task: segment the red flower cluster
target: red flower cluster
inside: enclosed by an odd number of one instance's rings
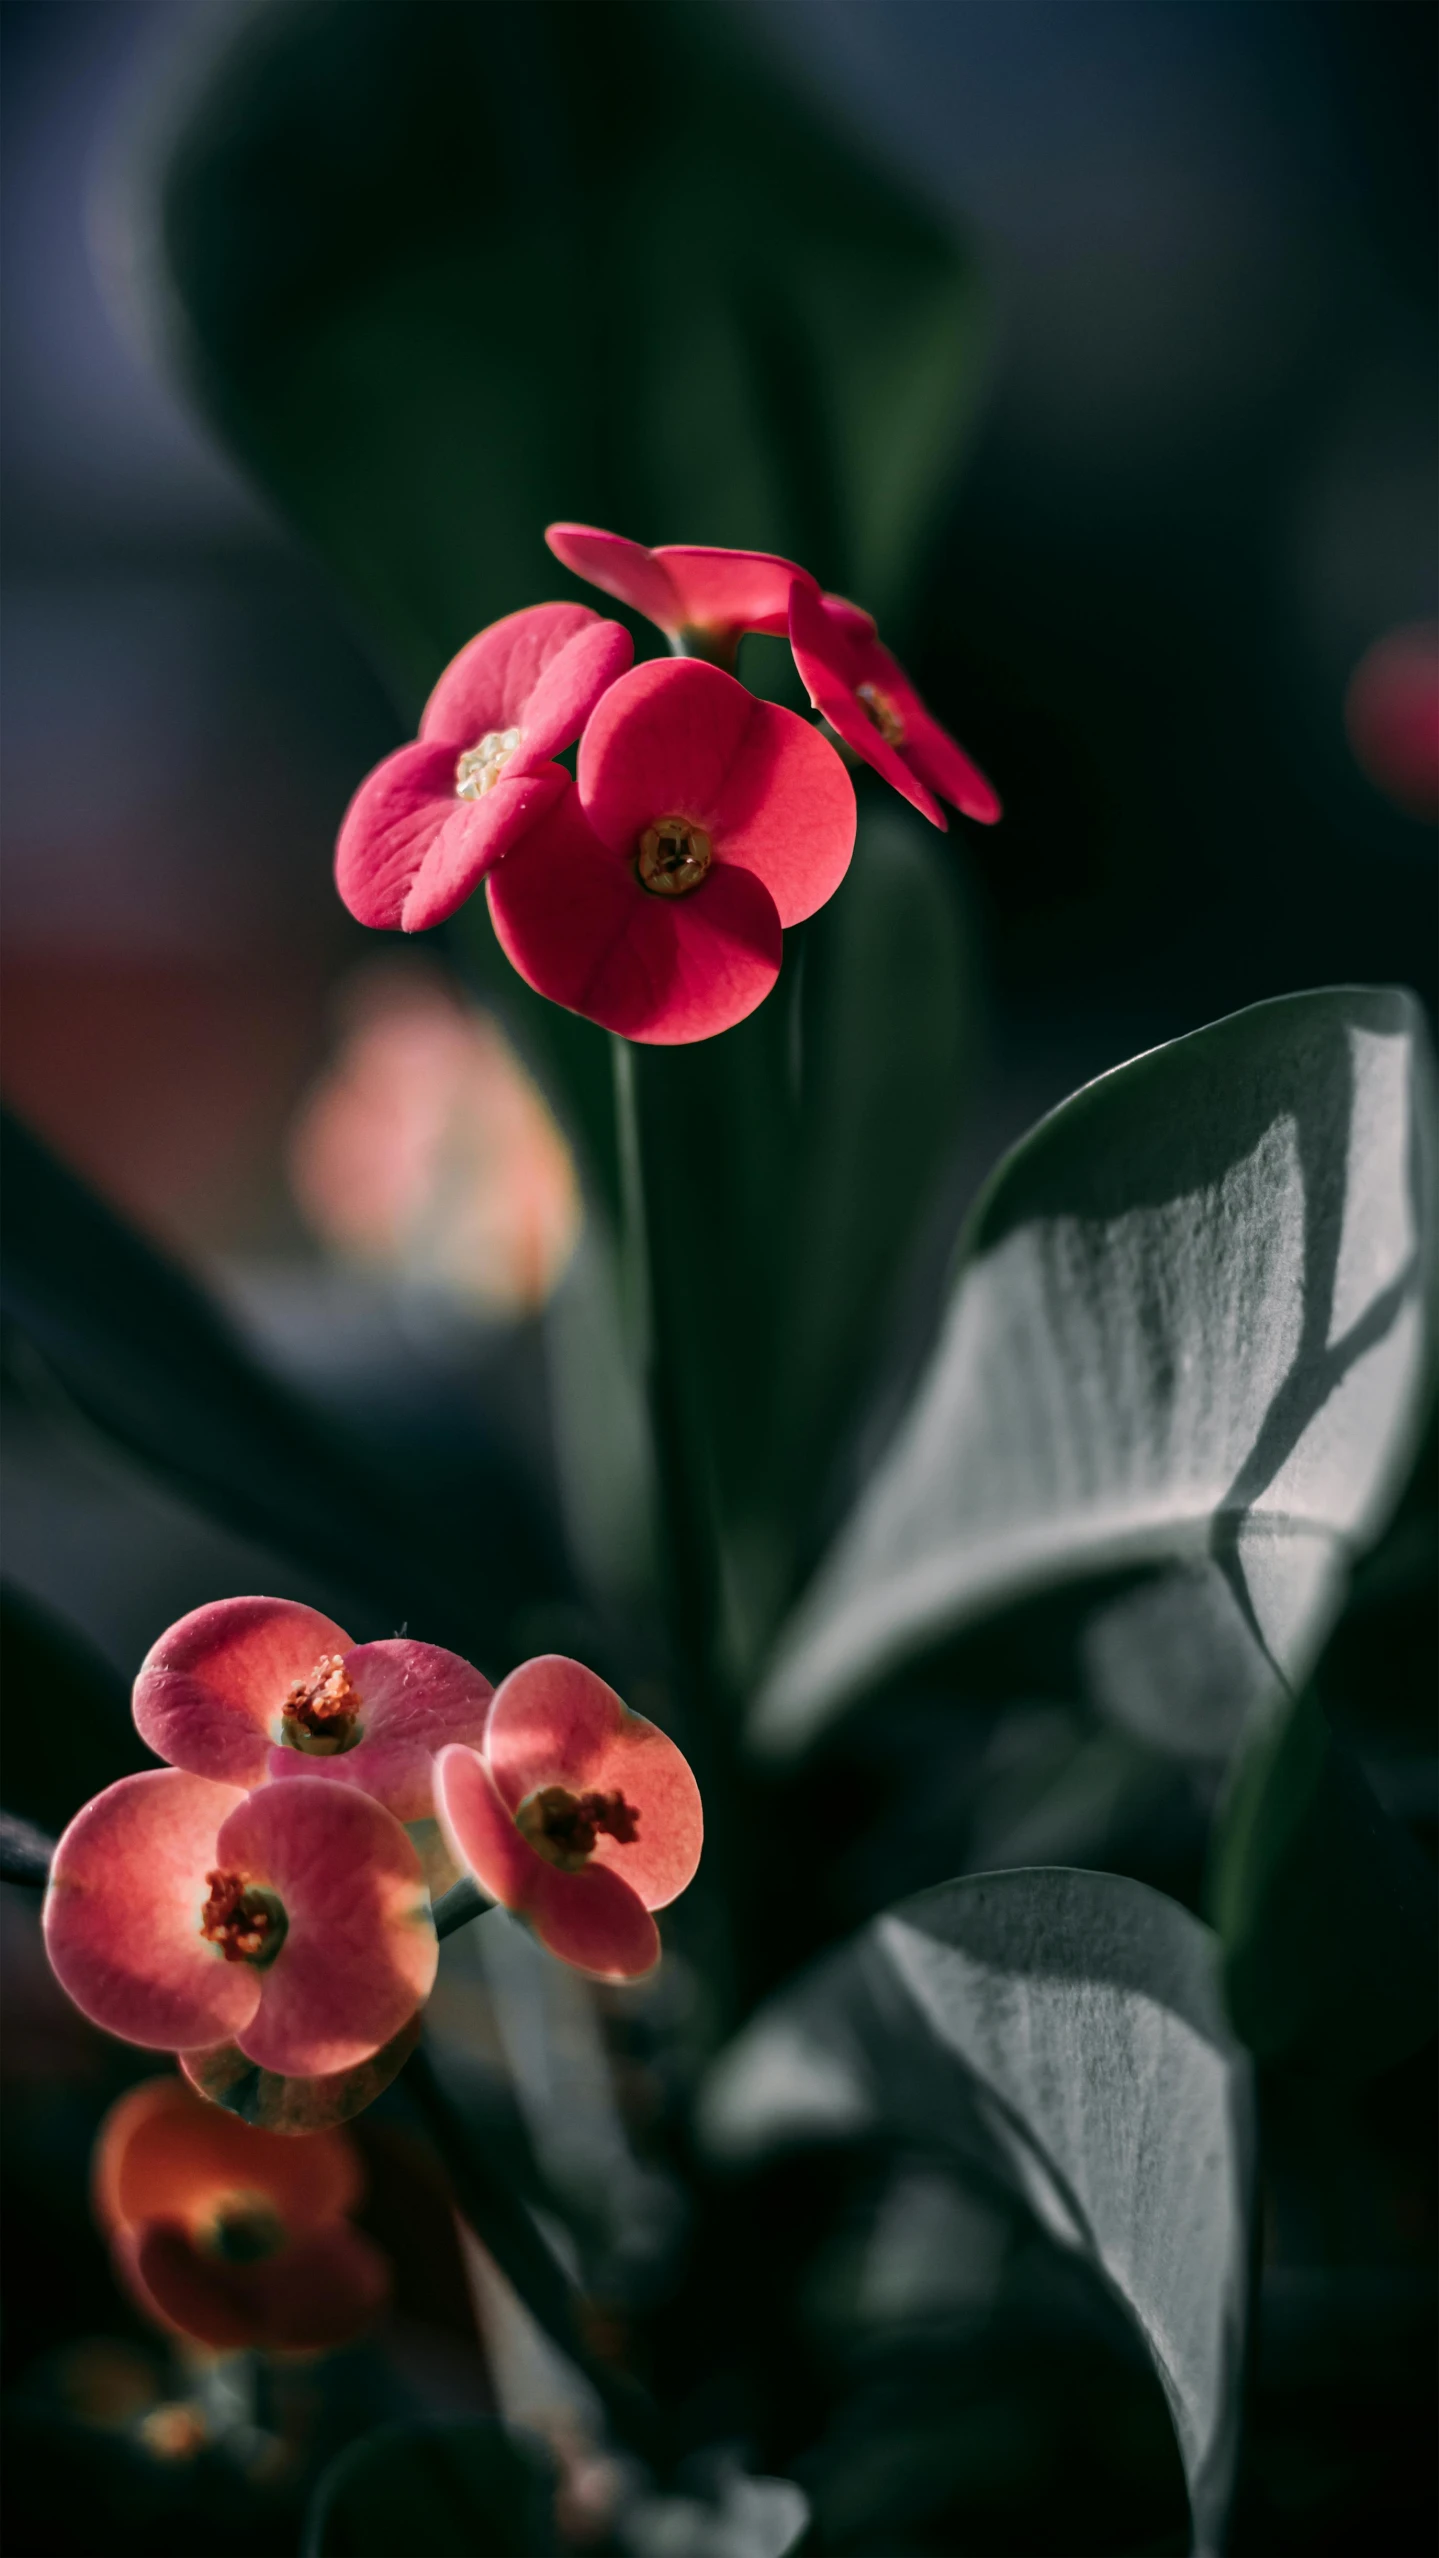
[[[526,1663],[497,1691],[457,1655],[403,1638],[355,1647],[333,1621],[288,1601],[257,1598],[221,1601],[186,1616],[154,1645],[137,1678],[133,1708],[140,1733],[171,1765],[118,1781],[82,1809],[59,1840],[43,1920],[51,1966],[78,2007],[97,2024],[140,2045],[176,2051],[204,2085],[203,2059],[223,2046],[280,2078],[325,2077],[359,2068],[410,2027],[433,1987],[438,1947],[420,1857],[403,1824],[442,1815],[457,1855],[491,1896],[524,1913],[561,1957],[607,1978],[633,1978],[653,1967],[660,1949],[649,1911],[682,1891],[697,1866],[703,1827],[695,1784],[679,1751],[581,1665],[554,1656]],[[475,1770],[497,1809],[488,1831],[459,1809],[467,1770]],[[501,1856],[493,1834],[502,1820],[512,1844]]]
[[[100,2129],[95,2152],[94,2201],[118,2277],[146,2315],[214,2350],[322,2351],[349,2341],[370,2326],[384,2305],[391,2285],[387,2261],[348,2219],[363,2186],[358,2152],[342,2130],[326,2130],[297,2139],[253,2128],[208,2104],[179,2079],[159,2078],[135,2086],[112,2107]]]
[[[848,773],[822,730],[747,692],[730,671],[744,632],[788,633],[804,687],[832,733],[942,828],[941,797],[984,824],[1001,814],[993,788],[932,716],[862,610],[822,591],[807,571],[775,555],[689,546],[648,549],[592,527],[552,525],[548,544],[566,565],[658,624],[682,659],[633,667],[627,633],[578,606],[546,605],[510,616],[473,640],[442,677],[423,714],[418,742],[395,753],[360,786],[343,823],[336,860],[339,891],[362,923],[416,930],[444,919],[485,879],[497,936],[516,969],[540,993],[634,1040],[666,1044],[694,1041],[731,1027],[761,1003],[779,973],[782,929],[813,914],[839,887],[854,847],[855,803]],[[576,778],[551,759],[578,739]]]

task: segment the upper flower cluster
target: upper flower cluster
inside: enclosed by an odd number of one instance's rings
[[[402,2035],[430,1994],[438,1946],[420,1855],[404,1824],[441,1816],[455,1853],[492,1897],[523,1913],[562,1958],[607,1978],[636,1978],[657,1961],[660,1943],[650,1914],[685,1887],[698,1863],[703,1823],[693,1777],[677,1748],[582,1665],[551,1655],[523,1664],[497,1690],[456,1654],[403,1638],[356,1646],[333,1620],[290,1601],[245,1597],[197,1608],[156,1642],[136,1679],[133,1710],[140,1734],[169,1765],[118,1781],[82,1809],[61,1837],[53,1861],[43,1923],[52,1967],[83,2013],[129,2041],[182,2053],[193,2078],[195,2057],[230,2045],[258,2069],[292,2079],[355,2071]]]
[[[513,614],[473,639],[442,676],[422,716],[419,739],[390,756],[359,788],[342,825],[336,860],[340,894],[362,923],[416,930],[443,920],[485,879],[497,937],[520,974],[541,993],[634,1040],[670,1044],[711,1036],[747,1016],[772,988],[780,966],[782,929],[812,915],[840,885],[853,849],[856,803],[845,764],[822,729],[746,691],[732,672],[744,632],[787,634],[808,696],[835,739],[876,770],[937,826],[946,826],[942,798],[984,824],[1001,814],[994,789],[931,714],[860,608],[823,592],[808,571],[773,554],[676,545],[652,550],[596,528],[558,523],[546,535],[557,558],[664,630],[678,658],[634,667],[628,633],[580,606],[549,604]],[[579,741],[575,779],[554,758]]]

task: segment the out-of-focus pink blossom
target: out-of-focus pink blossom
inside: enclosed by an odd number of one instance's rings
[[[549,603],[512,614],[472,639],[441,676],[425,708],[418,740],[389,756],[360,786],[343,820],[336,853],[337,886],[350,911],[366,925],[415,931],[437,924],[456,909],[564,789],[567,776],[552,759],[574,741],[603,690],[632,662],[632,643],[623,628],[578,605]]]
[[[456,1654],[402,1637],[356,1646],[337,1624],[300,1603],[262,1596],[207,1602],[160,1635],[141,1665],[133,1693],[134,1722],[148,1745],[173,1766],[226,1784],[254,1787],[270,1779],[322,1778],[368,1793],[403,1822],[428,1818],[431,1814],[433,1753],[446,1742],[482,1738],[492,1692],[490,1682]]]
[[[350,2341],[373,2323],[389,2293],[389,2269],[382,2255],[348,2218],[362,2192],[360,2161],[351,2141],[337,2129],[294,2138],[251,2128],[204,2102],[182,2080],[166,2077],[143,2082],[112,2106],[98,2134],[94,2165],[95,2212],[109,2239],[117,2274],[145,2313],[212,2349],[323,2350]]]
[[[543,1098],[491,1016],[464,1009],[436,974],[383,962],[355,988],[351,1023],[336,1059],[305,1105],[289,1150],[293,1186],[307,1219],[328,1242],[347,1255],[422,1280],[487,1313],[520,1316],[545,1304],[569,1263],[582,1223],[580,1192],[572,1155]]]
[[[814,591],[815,583],[808,572],[778,555],[697,545],[666,545],[652,549],[602,529],[573,523],[555,523],[547,528],[545,538],[553,554],[575,573],[651,620],[673,641],[692,653],[731,667],[740,635],[748,631],[783,635],[788,627],[789,592],[795,581]]]
[[[518,1667],[495,1692],[483,1753],[457,1744],[439,1754],[436,1787],[438,1811],[455,1855],[494,1899],[524,1916],[550,1951],[584,1971],[613,1980],[641,1977],[659,1960],[660,1943],[651,1912],[670,1903],[694,1877],[703,1844],[703,1817],[698,1788],[682,1752],[653,1723],[628,1711],[615,1693],[585,1666],[561,1656],[543,1656]]]
[[[517,970],[542,994],[633,1040],[665,1044],[694,1041],[723,1031],[756,1009],[779,974],[782,929],[812,914],[837,888],[851,858],[855,827],[854,792],[839,757],[817,731],[792,713],[753,696],[720,669],[700,661],[657,661],[637,668],[609,689],[580,741],[577,783],[490,882],[489,899],[498,937]]]
[[[1426,623],[1399,628],[1374,643],[1361,660],[1350,681],[1345,700],[1345,722],[1352,750],[1371,782],[1408,814],[1432,821],[1439,819],[1439,626]]]
[[[981,771],[932,716],[900,665],[879,641],[872,617],[843,599],[797,584],[790,590],[789,631],[797,669],[813,703],[837,734],[937,827],[947,826],[940,798],[982,824],[994,823],[1002,813],[998,796]]]
[[[439,1954],[419,1857],[399,1822],[366,1794],[308,1776],[250,1793],[168,1767],[121,1779],[87,1804],[62,1835],[54,1854],[44,1910],[46,1949],[60,1983],[84,2014],[107,2031],[144,2046],[183,2052],[232,2041],[261,2068],[289,2076],[323,2075],[355,2067],[386,2044],[429,1997]]]

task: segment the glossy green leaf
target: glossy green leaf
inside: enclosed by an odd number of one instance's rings
[[[352,2445],[325,2473],[309,2511],[301,2558],[534,2558],[555,2548],[552,2518],[554,2479],[550,2459],[538,2441],[513,2433],[492,2418],[466,2422],[393,2424]]]
[[[1197,2552],[1219,2548],[1237,2453],[1253,2137],[1250,2070],[1224,2019],[1212,1935],[1173,1901],[1125,1877],[1044,1868],[962,1879],[902,1904],[768,2005],[721,2058],[703,2099],[701,2121],[711,2149],[737,2164],[784,2143],[881,2136],[957,2159],[1019,2192],[1051,2235],[1095,2265],[1135,2321],[1167,2397],[1188,2480]]]
[[[695,1493],[723,1555],[723,1638],[732,1674],[742,1685],[787,1598],[807,1515],[825,1482],[846,1425],[880,1360],[898,1282],[963,1120],[976,1041],[976,1003],[969,931],[952,848],[866,797],[854,862],[842,892],[789,942],[780,988],[748,1023],[692,1049],[633,1051],[632,1064],[650,1243],[654,1313],[687,1444],[698,1453]]]
[[[39,1357],[45,1378],[75,1413],[213,1515],[354,1597],[371,1626],[386,1612],[464,1649],[474,1625],[456,1591],[473,1574],[457,1535],[451,1550],[457,1582],[442,1578],[442,1539],[417,1528],[414,1510],[371,1473],[362,1453],[265,1369],[199,1284],[142,1238],[13,1120],[0,1123],[6,1215],[0,1257],[0,1295],[6,1320]]]
[[[1096,1701],[1151,1740],[1222,1757],[1255,1711],[1307,1675],[1341,1599],[1348,1559],[1380,1530],[1406,1476],[1430,1375],[1435,1115],[1432,1067],[1419,1007],[1400,991],[1337,989],[1266,1002],[1115,1069],[1062,1104],[1003,1162],[981,1198],[965,1240],[941,1335],[905,1420],[782,1639],[756,1710],[756,1737],[771,1748],[794,1748],[868,1686],[958,1630],[1038,1591],[1104,1574],[1137,1576],[1085,1628],[1082,1653]]]
[[[1306,1692],[1273,1719],[1252,1744],[1231,1788],[1215,1843],[1211,1894],[1224,1951],[1226,1997],[1235,2027],[1260,2058],[1339,2075],[1359,2075],[1385,2068],[1420,2047],[1434,2031],[1439,1963],[1435,1870],[1403,1829],[1378,1803],[1354,1755],[1334,1739],[1314,1693]]]
[[[213,421],[259,482],[340,573],[400,672],[418,691],[476,627],[566,585],[540,543],[552,517],[594,520],[651,540],[707,541],[793,552],[884,615],[904,605],[951,487],[978,385],[978,300],[968,260],[949,232],[795,96],[756,26],[714,0],[500,0],[418,9],[405,0],[320,0],[248,10],[197,78],[139,199],[139,270]]]

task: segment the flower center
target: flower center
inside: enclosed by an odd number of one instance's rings
[[[288,1925],[285,1909],[275,1894],[263,1888],[247,1885],[241,1876],[216,1869],[208,1873],[209,1896],[202,1911],[200,1929],[202,1938],[219,1948],[227,1962],[249,1961],[262,1968],[272,1962],[282,1946]]]
[[[308,1680],[294,1683],[282,1703],[281,1743],[310,1755],[329,1756],[351,1749],[361,1737],[358,1696],[341,1655],[323,1656]]]
[[[705,831],[684,818],[669,815],[644,831],[639,841],[637,866],[640,883],[653,894],[672,897],[688,894],[704,880],[712,858],[712,840]]]
[[[205,2252],[232,2264],[243,2265],[259,2262],[278,2253],[286,2243],[286,2227],[270,2201],[262,2194],[238,2193],[224,2198],[198,2241]]]
[[[638,1835],[638,1813],[619,1792],[607,1796],[594,1791],[576,1796],[558,1783],[537,1791],[522,1804],[516,1816],[517,1825],[535,1851],[561,1870],[576,1871],[586,1864],[600,1832],[605,1832],[622,1845],[633,1843]]]
[[[896,748],[903,743],[905,732],[904,719],[892,697],[875,684],[866,681],[855,687],[856,695],[866,714],[887,744]]]
[[[503,730],[487,732],[478,743],[460,755],[455,772],[455,795],[464,800],[479,800],[494,786],[521,741],[522,733],[519,727],[513,726]]]

